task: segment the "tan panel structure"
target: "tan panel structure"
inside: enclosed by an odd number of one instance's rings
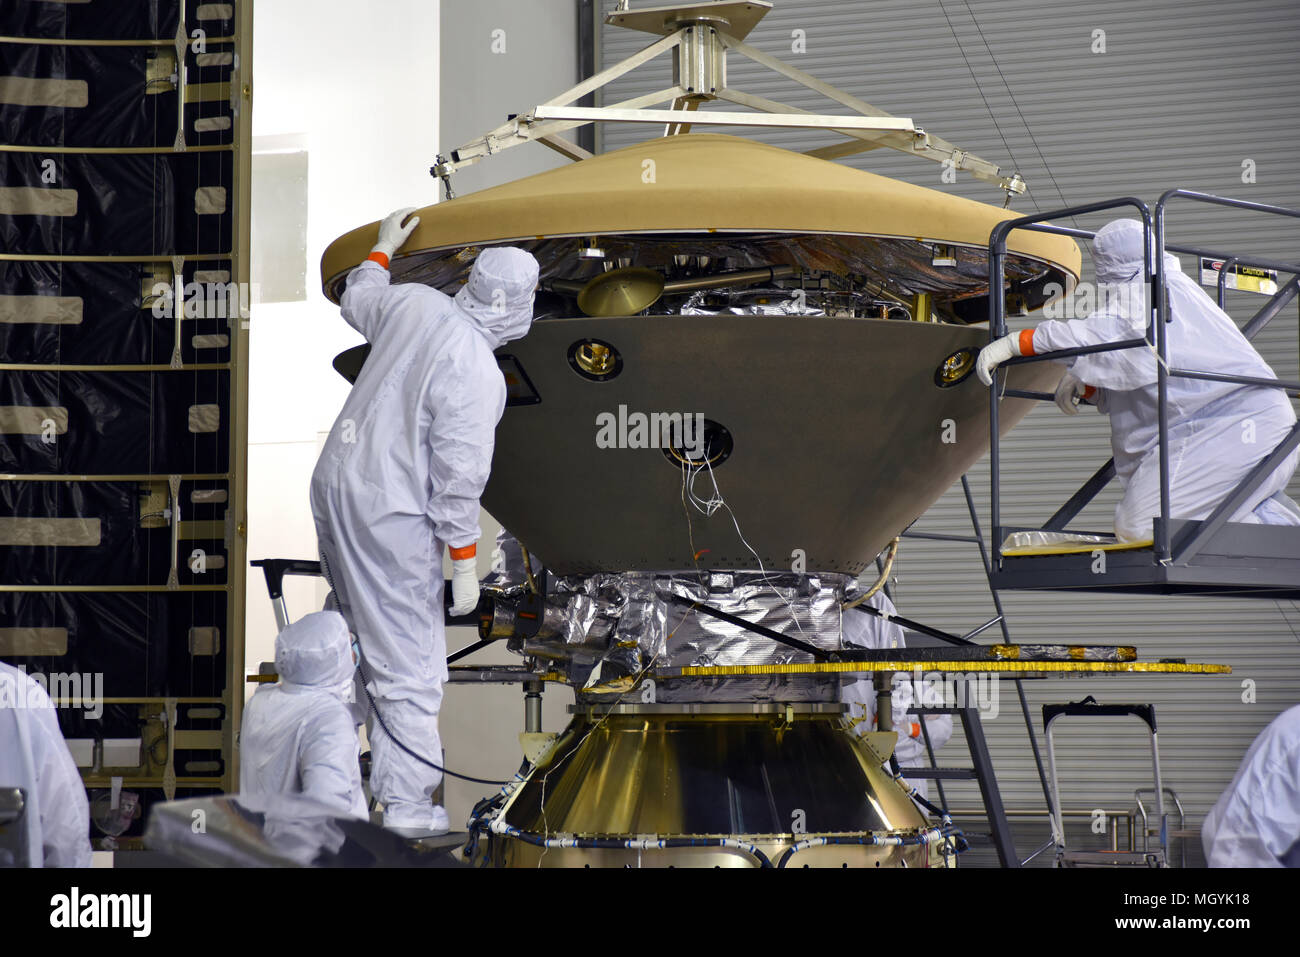
[[[419,210],[420,224],[393,262],[394,277],[419,280],[419,272],[408,275],[401,263],[412,260],[407,269],[439,252],[472,246],[563,237],[639,233],[810,233],[881,237],[983,248],[995,224],[1016,217],[1014,212],[738,137],[695,133],[653,140]],[[320,266],[325,294],[337,302],[341,277],[365,258],[378,235],[377,222],[344,234],[326,249]],[[1008,253],[1055,265],[1077,280],[1082,254],[1069,237],[1019,231],[1008,239]]]

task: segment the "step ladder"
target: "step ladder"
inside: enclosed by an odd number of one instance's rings
[[[935,765],[935,757],[925,720],[919,723],[932,767],[910,767],[903,769],[903,778],[930,780],[935,782],[941,808],[946,815],[950,809],[941,782],[955,780],[976,780],[990,827],[990,838],[1002,867],[1019,868],[1022,862],[1017,853],[991,760],[978,709],[969,705],[970,697],[966,695],[967,706],[916,706],[908,712],[923,717],[932,714],[951,714],[960,719],[972,762],[972,767],[939,767]]]
[[[1080,702],[1043,705],[1043,713],[1050,782],[1049,808],[1053,842],[1056,848],[1056,866],[1064,868],[1134,867],[1162,868],[1167,866],[1168,835],[1165,797],[1173,792],[1163,786],[1159,760],[1157,727],[1154,705],[1148,704],[1101,705],[1089,696]],[[1135,793],[1142,819],[1143,849],[1129,851],[1068,849],[1062,819],[1060,796],[1054,746],[1054,725],[1060,718],[1067,717],[1136,717],[1144,723],[1149,733],[1155,789],[1145,792],[1155,795],[1155,827],[1150,826],[1141,800],[1142,788]],[[1149,841],[1153,836],[1158,840],[1157,846],[1152,848]]]

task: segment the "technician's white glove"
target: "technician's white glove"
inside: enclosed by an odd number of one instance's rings
[[[453,571],[452,584],[453,602],[450,608],[451,615],[463,615],[471,613],[478,604],[480,592],[476,557],[470,557],[453,559]]]
[[[1055,403],[1062,412],[1068,415],[1077,415],[1079,411],[1079,404],[1083,399],[1088,387],[1068,370],[1062,378],[1055,392]]]
[[[380,224],[378,241],[372,248],[372,253],[381,253],[390,259],[404,243],[420,222],[418,215],[412,217],[403,225],[403,220],[417,210],[414,206],[390,213]]]
[[[986,386],[991,385],[993,372],[999,365],[1011,358],[1022,355],[1021,346],[1021,333],[1013,333],[996,340],[983,348],[977,357],[976,370],[979,379]]]

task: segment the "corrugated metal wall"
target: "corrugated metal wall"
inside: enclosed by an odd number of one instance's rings
[[[781,0],[750,37],[750,44],[1026,177],[1032,191],[1013,205],[1024,213],[1133,194],[1152,203],[1172,185],[1300,208],[1300,100],[1296,93],[1300,25],[1288,0],[1243,3],[1093,0],[1070,4],[949,0]],[[1166,781],[1177,790],[1197,828],[1255,735],[1278,713],[1300,700],[1300,605],[1294,602],[1005,593],[1013,638],[1022,641],[1135,643],[1144,657],[1184,657],[1232,664],[1231,678],[1121,678],[1026,683],[1031,707],[1041,728],[1040,703],[1083,698],[1156,703]],[[1033,412],[1004,445],[1004,521],[1043,521],[1109,454],[1107,422],[1091,411],[1069,420],[1050,406]],[[993,614],[975,547],[907,540],[897,564],[896,600],[904,614],[952,631],[967,630]],[[1137,722],[1117,732],[1095,721],[1064,727],[1058,739],[1066,807],[1128,809],[1134,787],[1150,785],[1148,752]],[[1300,248],[1300,223],[1187,204],[1172,208],[1168,240],[1290,259]],[[1000,717],[985,723],[1006,802],[1012,810],[1044,807],[1013,685],[1003,686]],[[995,187],[963,176],[946,186],[935,164],[881,150],[845,161],[865,169],[997,205],[1003,199]],[[825,113],[843,110],[734,55],[728,62],[731,86]],[[1298,377],[1297,314],[1292,307],[1257,342],[1282,378]],[[920,521],[918,531],[966,533],[970,529],[960,487],[954,488]],[[603,27],[600,65],[610,65],[648,43],[650,35]],[[661,67],[611,85],[605,103],[667,85],[668,60]],[[606,126],[602,148],[615,149],[658,134],[660,127]],[[1108,528],[1117,493],[1111,490],[1083,514],[1082,527]],[[802,150],[819,142],[813,133],[752,133],[771,143]],[[1229,311],[1241,322],[1263,304],[1263,297],[1229,292]],[[987,528],[988,470],[984,462],[969,475]],[[948,790],[957,806],[978,806],[975,788],[959,785]],[[959,763],[965,752],[957,738],[945,752],[946,764]],[[1243,185],[1243,160],[1254,160],[1257,182]],[[1255,682],[1257,701],[1242,703],[1244,680]],[[806,32],[806,53],[791,52],[797,30]],[[1105,53],[1093,53],[1096,30],[1105,30]],[[1109,216],[1080,219],[1082,228],[1097,229]]]

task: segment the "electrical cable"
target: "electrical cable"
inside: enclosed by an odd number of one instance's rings
[[[443,767],[415,752],[397,737],[388,726],[369,689],[369,678],[363,661],[357,661],[362,680],[361,684],[372,711],[381,727],[395,745],[409,756],[444,775],[474,783],[502,786],[509,782],[478,778],[455,772]],[[326,562],[322,554],[321,559],[321,573],[334,595],[337,603],[337,592]],[[364,647],[361,637],[358,633],[356,637],[364,660]]]
[[[1015,167],[1015,171],[1018,175],[1020,165],[997,121],[993,110],[983,92],[977,77],[965,53],[960,40],[941,0],[939,0],[940,9],[948,25],[961,56],[971,76],[978,93],[1003,144]]]
[[[981,39],[1017,113],[1028,134],[1033,145],[1061,201],[1063,207],[1069,207],[1068,203],[1048,164],[1042,151],[1038,144],[1030,126],[1027,122],[1005,77],[970,7],[968,0],[962,0],[971,18],[977,32]],[[1071,220],[1077,228],[1077,222],[1072,215]]]
[[[445,775],[470,782],[490,785],[503,786],[509,782],[503,781],[478,778],[452,771],[441,766],[417,753],[396,737],[386,723],[367,685],[368,680],[364,665],[359,663],[358,667],[362,675],[362,688],[366,695],[371,709],[383,730],[397,747],[411,757]]]
[[[694,507],[707,517],[711,517],[719,508],[725,508],[733,523],[737,536],[757,562],[761,579],[791,611],[791,619],[800,634],[804,633],[796,607],[772,582],[760,557],[741,532],[737,518],[720,491],[710,460],[706,456],[702,465],[697,465],[693,468],[684,459],[682,463],[683,497],[684,509],[687,495]],[[695,479],[704,468],[708,469],[713,488],[713,496],[707,500],[702,499],[693,492]],[[695,554],[690,516],[687,510],[688,532],[693,559]],[[696,567],[698,573],[698,561]]]
[[[896,556],[900,541],[900,537],[895,537],[887,547],[884,567],[872,587],[863,594],[854,599],[843,604],[841,610],[849,610],[857,607],[875,595],[887,582]]]
[[[526,579],[526,583],[533,594],[538,594],[538,590],[533,571],[529,553],[525,546],[521,542],[517,542],[521,553]]]

